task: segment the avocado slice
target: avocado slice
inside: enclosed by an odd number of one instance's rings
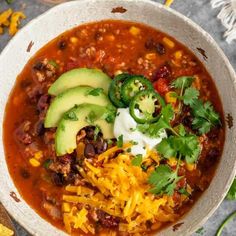
[[[60,121],[57,128],[55,140],[55,144],[56,152],[58,156],[64,155],[67,153],[72,153],[77,145],[76,141],[76,137],[79,131],[83,128],[90,125],[97,126],[99,127],[105,139],[109,139],[114,138],[113,127],[114,123],[109,123],[104,119],[104,115],[109,112],[107,108],[103,106],[92,104],[87,104],[85,103],[75,107],[66,112],[63,117]],[[94,122],[90,123],[91,117],[93,117],[93,121]]]
[[[57,125],[64,113],[73,107],[74,107],[75,104],[79,105],[83,103],[90,103],[104,106],[111,105],[111,103],[106,95],[101,91],[97,94],[93,95],[88,94],[95,88],[89,87],[83,87],[79,86],[74,88],[69,89],[64,92],[60,94],[55,98],[54,99],[50,105],[46,115],[44,125],[46,128],[57,127]]]
[[[55,96],[68,89],[79,86],[90,86],[96,88],[103,88],[105,93],[107,94],[110,83],[112,81],[111,78],[100,70],[96,69],[81,68],[77,69],[74,69],[67,72],[61,75],[51,86],[48,91],[48,93]]]

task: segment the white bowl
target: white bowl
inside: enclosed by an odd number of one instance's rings
[[[65,3],[57,6],[35,19],[20,31],[10,42],[0,56],[0,111],[1,109],[0,119],[1,125],[3,122],[5,105],[10,92],[15,82],[16,77],[20,73],[27,62],[40,48],[60,34],[67,30],[86,22],[96,21],[106,19],[121,19],[135,21],[147,24],[160,30],[172,36],[185,45],[202,61],[214,80],[218,89],[223,105],[225,116],[229,114],[236,120],[236,76],[232,67],[222,51],[210,35],[203,30],[197,25],[187,18],[171,9],[165,7],[159,4],[145,0],[106,0],[82,0]],[[235,175],[236,165],[236,127],[235,125],[230,129],[226,126],[226,139],[223,154],[215,175],[209,187],[194,205],[190,212],[185,215],[182,219],[175,223],[184,222],[177,231],[173,231],[173,226],[163,229],[159,234],[163,236],[179,235],[190,235],[208,219],[216,209],[224,198],[231,183]],[[1,175],[0,182],[0,200],[12,216],[33,235],[46,235],[55,236],[66,235],[65,233],[56,228],[36,214],[21,197],[14,184],[9,174],[6,162],[4,156],[4,148],[2,142],[2,124],[0,130],[0,171]],[[122,6],[127,10],[124,14],[118,13],[111,13],[112,8]],[[208,59],[204,61],[202,56],[196,48],[196,47],[205,49]],[[16,202],[9,194],[13,191],[20,200],[20,202]],[[27,48],[31,40],[34,44],[30,52],[27,52]]]

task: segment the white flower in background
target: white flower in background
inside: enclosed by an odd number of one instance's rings
[[[218,13],[218,18],[220,19],[222,23],[227,29],[227,30],[224,35],[225,38],[226,36],[226,40],[229,44],[230,43],[234,40],[236,40],[236,0],[211,0],[212,7],[215,8],[221,7],[222,8],[219,14]]]

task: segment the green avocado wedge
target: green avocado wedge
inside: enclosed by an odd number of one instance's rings
[[[79,86],[90,86],[96,88],[103,88],[104,91],[107,95],[110,82],[112,81],[111,78],[100,70],[96,69],[80,68],[78,69],[74,69],[64,73],[52,84],[48,91],[49,95],[55,95],[55,96],[63,92],[68,89]]]
[[[62,117],[64,113],[76,105],[79,105],[83,103],[89,103],[104,106],[111,105],[111,103],[106,95],[101,91],[98,93],[94,94],[90,91],[94,91],[94,88],[90,87],[83,87],[79,86],[74,88],[69,89],[55,97],[54,99],[50,105],[48,110],[46,116],[44,124],[45,128],[57,127],[58,123]]]
[[[67,112],[60,121],[58,125],[56,133],[55,144],[56,152],[58,156],[64,155],[67,153],[72,153],[77,145],[76,141],[76,137],[79,131],[83,128],[90,125],[98,126],[102,133],[105,139],[109,139],[114,138],[113,127],[113,123],[108,123],[105,118],[107,113],[109,113],[109,111],[106,107],[92,104],[83,104],[74,107]],[[93,117],[92,124],[91,121],[91,117]]]

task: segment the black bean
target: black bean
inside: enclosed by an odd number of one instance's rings
[[[99,154],[100,154],[107,150],[108,144],[107,146],[107,141],[106,143],[103,139],[99,139],[95,144],[96,153]]]
[[[193,127],[192,126],[192,122],[193,120],[192,116],[188,115],[186,116],[184,116],[182,120],[183,125],[189,128]]]
[[[53,172],[51,175],[51,177],[52,183],[56,185],[57,186],[63,186],[63,175],[62,174]]]
[[[148,39],[145,43],[145,48],[149,50],[153,50],[155,48],[156,44],[153,39]]]
[[[118,217],[115,217],[108,214],[101,210],[97,210],[97,216],[98,220],[101,224],[103,226],[107,228],[114,228],[118,226],[120,221]]]
[[[47,94],[45,94],[41,96],[38,101],[37,105],[37,109],[40,113],[41,112],[48,108],[50,101],[50,96]]]
[[[37,136],[42,136],[43,135],[45,131],[44,124],[44,120],[39,120],[35,123],[34,128],[34,135]]]
[[[95,131],[94,127],[89,126],[85,128],[86,136],[87,139],[92,140],[94,139],[94,129]]]
[[[59,40],[58,47],[60,50],[64,50],[67,46],[67,42],[65,40],[61,40],[60,42]]]
[[[161,43],[157,43],[156,46],[156,50],[159,55],[164,55],[166,53],[165,46]]]
[[[84,154],[85,157],[90,158],[94,157],[96,155],[94,146],[91,144],[89,143],[85,145]]]
[[[45,65],[40,61],[36,62],[36,64],[32,67],[36,70],[41,71],[45,68]]]
[[[30,173],[28,172],[29,171],[24,168],[21,168],[20,171],[20,175],[25,179],[29,179],[30,177]]]

